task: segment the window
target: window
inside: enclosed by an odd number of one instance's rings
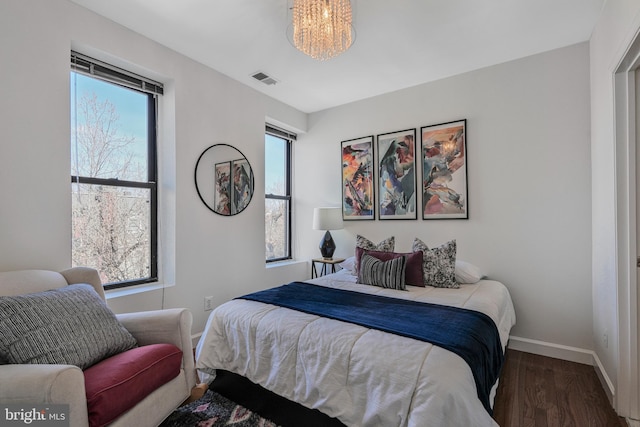
[[[278,261],[292,258],[291,247],[291,207],[292,203],[291,194],[291,151],[292,141],[296,139],[295,135],[274,127],[267,125],[265,139],[265,234],[266,262]]]
[[[77,53],[71,52],[71,180],[72,202],[72,266],[89,266],[98,270],[106,289],[157,281],[157,211],[156,122],[157,96],[163,93],[161,84]]]

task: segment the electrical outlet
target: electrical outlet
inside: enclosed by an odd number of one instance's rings
[[[603,344],[605,348],[608,348],[608,334],[605,332],[603,335]]]
[[[204,310],[207,311],[211,311],[214,307],[214,305],[213,296],[208,296],[204,297]]]

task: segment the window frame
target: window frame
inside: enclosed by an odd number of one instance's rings
[[[158,281],[158,194],[157,190],[158,174],[157,144],[158,98],[163,92],[162,84],[123,69],[76,52],[71,51],[71,71],[80,74],[144,94],[147,98],[147,181],[133,181],[114,178],[101,178],[76,175],[71,175],[71,185],[78,184],[100,185],[109,187],[132,188],[141,188],[149,190],[149,230],[150,260],[149,276],[125,281],[104,283],[102,287],[106,290],[156,282]]]
[[[287,217],[286,221],[285,238],[287,250],[285,256],[281,257],[267,259],[265,256],[265,261],[267,264],[289,260],[293,259],[292,236],[292,207],[293,203],[292,192],[292,156],[293,142],[297,138],[296,134],[292,133],[269,124],[266,124],[265,135],[269,135],[280,139],[286,142],[285,163],[285,180],[284,184],[285,190],[285,195],[275,195],[271,193],[267,193],[265,188],[265,202],[267,199],[276,200],[282,200],[286,202],[286,211]]]

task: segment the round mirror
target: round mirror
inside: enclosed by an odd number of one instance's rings
[[[236,148],[227,144],[214,144],[203,151],[196,164],[194,176],[196,189],[201,200],[210,210],[220,215],[229,216],[240,213],[248,206],[253,194],[254,180],[252,169],[246,157]]]

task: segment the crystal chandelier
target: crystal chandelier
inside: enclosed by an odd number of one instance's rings
[[[295,47],[302,52],[315,59],[326,60],[336,56],[347,50],[352,44],[354,37],[352,22],[352,10],[350,0],[293,0],[293,31],[292,40]]]

